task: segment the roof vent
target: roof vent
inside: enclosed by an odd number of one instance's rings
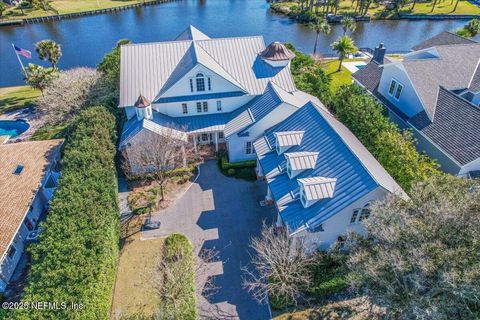
[[[261,52],[260,51],[260,56],[263,60],[269,64],[274,67],[283,67],[287,65],[296,55],[291,51],[283,44],[279,42],[274,42],[269,45]]]
[[[24,166],[22,165],[17,165],[14,170],[13,173],[13,174],[18,175],[20,175],[22,172],[24,168]]]

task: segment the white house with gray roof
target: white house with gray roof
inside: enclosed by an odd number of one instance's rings
[[[480,170],[480,44],[472,40],[463,38],[452,33],[444,32],[418,45],[400,61],[391,61],[384,57],[385,49],[382,45],[376,48],[374,56],[365,68],[353,74],[354,82],[364,87],[384,104],[388,108],[391,118],[402,128],[411,129],[417,141],[417,148],[438,161],[443,171],[460,176],[477,176]]]
[[[173,41],[141,44],[130,44],[121,46],[120,99],[120,108],[125,109],[128,120],[124,127],[119,147],[127,150],[143,139],[138,137],[162,133],[167,126],[185,133],[185,138],[193,142],[196,149],[201,145],[208,144],[213,145],[217,151],[220,144],[226,144],[231,162],[255,158],[253,143],[265,130],[287,117],[308,101],[317,99],[296,89],[290,70],[290,61],[295,55],[282,44],[275,42],[266,47],[263,38],[259,36],[211,39],[191,25]]]

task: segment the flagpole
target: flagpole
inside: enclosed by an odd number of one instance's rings
[[[27,76],[27,73],[25,68],[16,50],[15,51],[15,47],[13,43],[12,44],[12,48],[13,48],[19,62],[23,71],[24,75]]]

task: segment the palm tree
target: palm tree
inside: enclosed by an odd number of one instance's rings
[[[356,23],[355,19],[350,16],[344,16],[341,22],[343,31],[343,35],[346,35],[346,32],[349,31],[354,32],[356,28]]]
[[[350,37],[346,36],[341,36],[338,40],[331,45],[332,49],[336,51],[338,53],[339,57],[339,66],[337,72],[340,72],[341,70],[343,60],[350,54],[351,54],[355,53],[358,49],[355,45],[353,40]]]
[[[56,69],[56,65],[62,55],[61,46],[54,41],[52,40],[43,40],[41,41],[36,43],[36,51],[38,55],[41,60],[48,60],[51,64],[53,69]]]
[[[470,37],[475,37],[480,31],[480,20],[478,19],[473,19],[466,24],[464,28],[467,30],[470,35]]]
[[[310,25],[309,25],[311,29],[315,30],[316,34],[315,45],[314,44],[313,56],[317,55],[316,54],[317,47],[319,35],[321,33],[327,35],[331,32],[331,28],[327,21],[323,18],[317,18],[314,23],[310,23]]]

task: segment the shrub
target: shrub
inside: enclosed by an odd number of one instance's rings
[[[234,176],[236,174],[236,170],[232,168],[231,168],[227,170],[227,175],[232,176]]]
[[[166,238],[163,251],[163,257],[160,263],[160,278],[157,284],[161,297],[159,307],[156,318],[163,319],[178,319],[193,320],[197,318],[195,278],[195,262],[192,245],[186,236],[179,234],[172,234]]]
[[[315,262],[310,269],[313,275],[313,284],[306,289],[309,296],[320,298],[324,298],[329,295],[343,291],[348,287],[348,278],[347,280],[348,271],[346,265],[346,260],[347,256],[335,250],[328,252],[321,252],[317,253]]]
[[[116,151],[114,143],[116,136],[115,119],[104,107],[93,107],[80,114],[73,125],[72,133],[65,143],[64,155],[62,161],[62,173],[56,193],[50,205],[48,217],[42,225],[44,229],[39,242],[31,246],[32,264],[27,286],[22,301],[50,301],[83,304],[83,309],[73,311],[69,308],[58,310],[43,310],[35,313],[30,310],[16,310],[16,319],[103,319],[108,318],[118,252],[119,228],[119,210],[117,204],[117,180],[114,159]]]

